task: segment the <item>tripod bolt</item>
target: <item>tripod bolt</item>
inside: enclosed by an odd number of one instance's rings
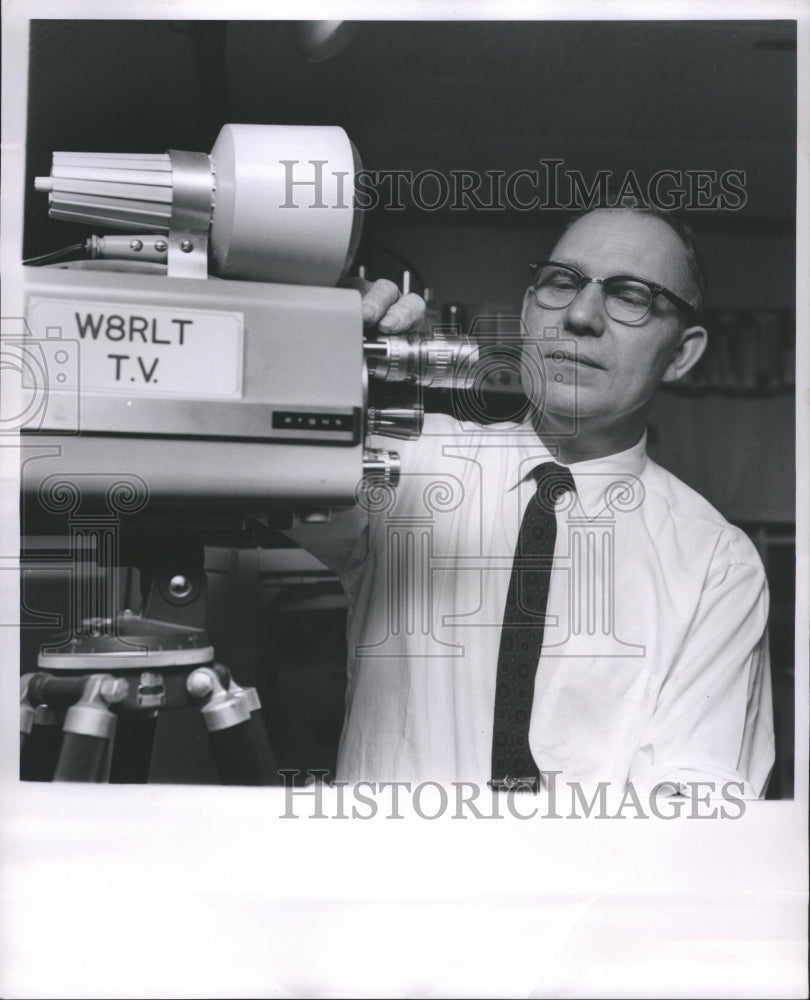
[[[177,599],[185,599],[191,594],[193,587],[191,580],[182,574],[176,574],[170,578],[168,585],[168,589],[171,596]]]
[[[126,679],[122,678],[107,677],[102,680],[99,689],[99,696],[107,705],[118,703],[124,700],[127,696],[129,687]]]
[[[192,697],[200,698],[208,695],[208,699],[200,709],[208,732],[214,732],[230,728],[250,720],[250,710],[244,699],[235,696],[222,682],[213,668],[201,667],[191,673],[186,682],[187,690]]]
[[[211,694],[214,689],[214,679],[209,672],[202,670],[196,670],[188,676],[186,685],[189,694],[194,698],[198,699],[202,699]]]

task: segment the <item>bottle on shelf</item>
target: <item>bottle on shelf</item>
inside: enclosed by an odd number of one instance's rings
[[[428,335],[432,334],[435,327],[442,325],[442,319],[440,311],[436,304],[436,298],[434,290],[430,287],[426,285],[423,296],[426,304],[425,315],[421,331]]]
[[[443,324],[454,328],[453,335],[460,336],[466,332],[467,322],[466,309],[462,303],[455,301],[448,301],[442,306],[441,313],[441,320]]]

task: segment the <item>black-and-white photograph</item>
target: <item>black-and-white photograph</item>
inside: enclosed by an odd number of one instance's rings
[[[790,5],[639,20],[640,13],[508,14],[478,4],[472,20],[426,13],[283,20],[252,9],[138,3],[112,14],[4,5],[2,381],[4,744],[6,878],[4,996],[799,996],[806,990],[808,543],[807,427],[795,415],[808,390],[808,351],[796,335],[807,315],[806,204],[797,105],[808,21]],[[32,967],[33,955],[54,948],[56,965]]]

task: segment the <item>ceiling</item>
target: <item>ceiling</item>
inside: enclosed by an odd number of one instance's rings
[[[342,124],[370,169],[501,170],[534,169],[541,158],[555,158],[590,178],[600,169],[622,176],[630,168],[642,179],[661,169],[744,170],[746,175],[746,219],[790,221],[795,209],[796,105],[795,22],[390,22],[356,22],[345,47],[326,61],[309,63],[296,46],[291,21],[184,22],[180,21],[35,21],[32,26],[29,102],[27,252],[55,245],[43,197],[31,194],[33,175],[50,171],[50,153],[56,149],[159,152],[169,148],[209,150],[222,123],[230,122]]]

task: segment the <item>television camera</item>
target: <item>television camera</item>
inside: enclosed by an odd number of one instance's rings
[[[146,781],[157,712],[194,703],[200,706],[221,778],[226,783],[272,784],[278,780],[255,689],[241,687],[217,660],[206,629],[204,546],[214,541],[258,544],[294,512],[309,520],[325,520],[331,508],[350,506],[369,480],[396,485],[400,468],[396,451],[370,444],[371,435],[404,438],[419,436],[423,411],[419,403],[388,405],[378,397],[388,383],[458,388],[469,380],[477,348],[458,336],[377,336],[364,331],[359,292],[337,286],[352,264],[362,230],[350,183],[360,166],[357,152],[341,128],[239,124],[223,127],[210,154],[173,150],[160,154],[54,152],[51,175],[35,179],[36,190],[48,194],[50,217],[93,226],[99,231],[71,249],[85,258],[68,261],[50,253],[25,267],[25,323],[15,344],[26,398],[21,478],[24,536],[69,536],[74,572],[68,626],[39,649],[37,671],[22,678],[21,776],[38,780]],[[120,606],[115,567],[132,565],[139,570],[142,601],[137,611]]]

